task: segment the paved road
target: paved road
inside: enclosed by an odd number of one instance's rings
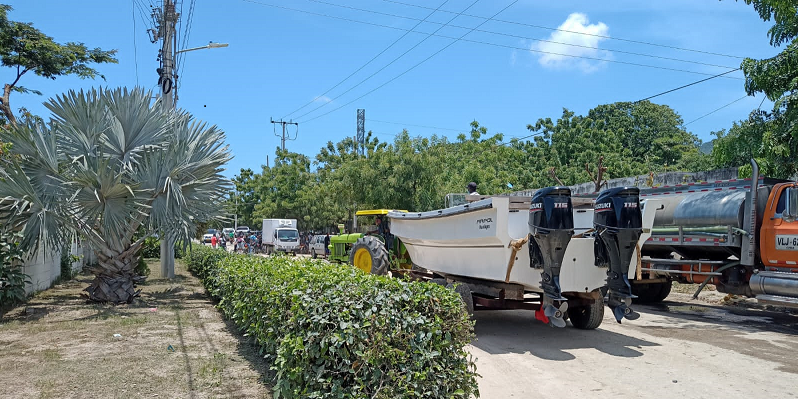
[[[598,330],[584,331],[572,328],[554,329],[534,320],[533,313],[528,311],[484,311],[476,313],[476,340],[469,351],[477,358],[481,398],[499,398],[712,398],[798,398],[798,315],[711,305],[689,300],[686,295],[672,294],[669,301],[657,306],[636,306],[643,315],[639,320],[618,325],[606,311],[604,322]]]

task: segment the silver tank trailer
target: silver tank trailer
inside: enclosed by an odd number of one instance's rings
[[[694,227],[731,226],[737,228],[744,228],[743,221],[747,191],[725,190],[683,194],[667,195],[657,198],[663,201],[664,209],[655,212],[654,227],[665,227],[669,226],[680,227]]]

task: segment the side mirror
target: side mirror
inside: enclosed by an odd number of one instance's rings
[[[782,214],[782,219],[786,222],[790,223],[795,221],[798,216],[798,187],[791,187],[786,189],[784,195],[786,196],[785,200],[785,208]]]

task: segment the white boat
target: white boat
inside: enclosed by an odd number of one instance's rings
[[[389,212],[392,233],[404,243],[414,264],[440,275],[522,285],[525,291],[541,293],[541,270],[530,267],[528,242],[515,252],[510,244],[529,235],[529,197],[510,197],[498,196],[444,209],[425,212]],[[589,203],[574,204],[574,225],[576,234],[567,246],[561,271],[559,283],[563,293],[590,293],[606,285],[607,268],[596,267],[593,250],[594,238],[580,235],[593,227],[593,205]],[[643,213],[643,233],[639,241],[640,245],[650,237],[656,199],[640,202]],[[633,256],[628,275],[636,273],[638,256]],[[510,268],[510,259],[515,255],[514,265]]]

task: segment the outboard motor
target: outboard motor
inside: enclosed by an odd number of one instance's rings
[[[608,267],[608,276],[607,280],[608,290],[606,302],[611,309],[618,323],[624,318],[632,320],[639,318],[639,314],[630,309],[631,300],[635,297],[632,293],[628,278],[629,266],[637,243],[642,233],[642,214],[639,202],[639,189],[635,187],[619,187],[602,191],[596,199],[594,217],[594,227],[596,231],[594,245],[595,265],[601,267]]]
[[[538,190],[532,197],[528,224],[530,233],[529,246],[531,268],[542,269],[541,276],[541,287],[544,292],[542,304],[542,310],[551,325],[559,327],[565,327],[564,315],[567,310],[567,299],[562,297],[559,281],[560,272],[565,251],[574,233],[573,212],[570,189],[566,187],[549,187]]]

